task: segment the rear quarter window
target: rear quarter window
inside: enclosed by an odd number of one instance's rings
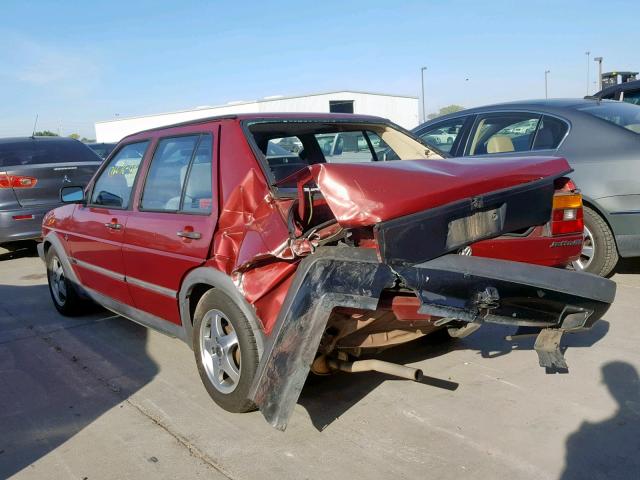
[[[29,139],[29,140],[4,143],[0,143],[0,167],[30,165],[88,162],[96,162],[101,160],[95,153],[86,146],[80,142],[72,141],[53,141],[49,140],[43,141],[36,139]]]
[[[613,101],[605,101],[576,107],[578,110],[596,117],[602,120],[624,128],[637,134],[640,134],[640,106],[634,105],[629,103]]]

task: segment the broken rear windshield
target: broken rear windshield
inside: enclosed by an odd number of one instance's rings
[[[277,183],[303,168],[316,163],[346,163],[382,161],[400,159],[415,159],[440,158],[423,144],[414,138],[386,124],[325,122],[319,121],[261,121],[249,123],[248,128],[258,148],[266,160],[271,174],[273,183]]]

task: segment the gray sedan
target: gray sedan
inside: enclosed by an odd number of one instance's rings
[[[440,117],[421,125],[414,130],[425,142],[452,156],[476,156],[480,162],[485,155],[497,156],[544,155],[565,157],[575,170],[571,176],[583,193],[585,233],[582,257],[573,265],[578,269],[606,276],[614,269],[619,257],[640,257],[640,106],[612,101],[588,99],[555,99],[513,102],[475,108]]]

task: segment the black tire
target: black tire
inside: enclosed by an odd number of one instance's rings
[[[199,374],[204,385],[211,398],[221,407],[229,412],[238,413],[248,412],[256,409],[255,404],[248,399],[250,388],[255,377],[259,361],[259,355],[256,340],[250,322],[235,302],[221,290],[211,288],[199,301],[194,314],[193,339],[193,348]],[[223,371],[220,375],[227,377],[215,383],[212,379],[216,377],[215,373],[211,371],[211,366],[205,368],[205,362],[211,364],[225,355],[232,358],[239,373],[239,378],[233,382],[233,390],[228,392],[223,391],[224,388],[231,388],[231,384],[224,386],[224,382],[230,382],[234,379]],[[237,350],[224,350],[219,346],[224,343],[213,339],[212,325],[216,318],[218,313],[222,314],[225,331],[229,335],[235,331],[237,339]],[[204,345],[206,339],[212,340],[212,352],[219,348],[219,354],[214,356],[208,353],[203,354]],[[217,368],[224,370],[220,363]],[[207,338],[207,329],[211,333]]]
[[[73,284],[68,278],[67,272],[54,247],[50,247],[45,255],[49,291],[54,305],[60,314],[67,316],[76,316],[81,314],[86,303],[78,294]],[[60,269],[62,272],[63,277],[60,277]],[[63,285],[64,291],[61,290],[61,284]]]
[[[591,261],[582,271],[602,276],[607,276],[613,271],[618,261],[619,257],[613,233],[606,222],[597,212],[590,208],[585,206],[583,210],[585,227],[590,231],[593,241],[593,256]]]

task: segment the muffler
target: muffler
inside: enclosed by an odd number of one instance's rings
[[[406,366],[383,361],[374,359],[358,360],[350,362],[329,358],[327,361],[329,368],[351,373],[374,371],[414,381],[421,381],[423,377],[422,370]]]

